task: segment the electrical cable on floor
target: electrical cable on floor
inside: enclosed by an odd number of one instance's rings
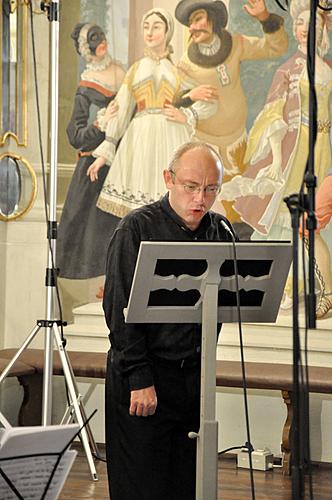
[[[240,446],[235,446],[227,448],[219,452],[218,451],[218,456],[219,456],[228,452],[235,450],[240,450],[247,449],[249,453],[249,449],[251,448],[251,451],[255,451],[254,450],[253,446],[249,443],[246,442],[244,445]]]

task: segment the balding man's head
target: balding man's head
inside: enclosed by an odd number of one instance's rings
[[[215,162],[217,168],[219,169],[221,177],[222,179],[223,172],[223,168],[222,161],[220,157],[213,147],[203,142],[199,142],[188,142],[182,145],[176,149],[171,159],[168,169],[170,171],[176,171],[181,163],[181,158],[188,152],[193,151],[197,151],[199,158],[203,152],[204,157],[204,152],[212,157]]]
[[[169,200],[172,207],[183,220],[189,229],[196,229],[204,215],[212,206],[220,189],[222,174],[222,164],[219,156],[214,149],[205,143],[195,142],[191,142],[183,145],[176,150],[171,161],[168,169],[164,171],[164,177],[167,188],[169,191]]]

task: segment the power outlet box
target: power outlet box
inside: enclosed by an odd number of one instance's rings
[[[258,449],[252,452],[251,456],[252,458],[252,465],[253,469],[258,470],[265,471],[273,469],[273,455],[269,449],[265,448],[266,449]],[[237,467],[249,469],[250,468],[249,457],[249,453],[247,449],[243,448],[238,452],[237,457]]]

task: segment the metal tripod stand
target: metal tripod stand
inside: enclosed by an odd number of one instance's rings
[[[91,474],[93,480],[98,480],[96,469],[94,463],[92,451],[98,456],[98,450],[91,431],[89,424],[86,424],[87,419],[82,401],[82,398],[79,392],[71,364],[59,331],[60,321],[54,320],[37,320],[37,326],[33,329],[15,355],[0,375],[0,384],[6,378],[12,367],[29,345],[38,333],[41,328],[45,328],[46,334],[50,336],[55,343],[58,350],[62,366],[70,400],[70,404],[68,406],[61,423],[66,424],[75,418],[81,429],[80,436],[88,462]],[[52,393],[50,389],[48,392],[48,399],[45,399],[45,384],[49,390],[52,386],[49,383],[49,378],[46,371],[46,358],[49,359],[48,353],[45,348],[44,365],[43,388],[43,401],[42,424],[46,426],[51,423],[44,410],[47,408],[47,414],[51,409],[51,403]],[[8,421],[0,412],[0,421],[5,428],[11,427]],[[49,366],[53,367],[52,361]],[[54,353],[52,349],[51,355]]]
[[[47,298],[46,305],[46,319],[37,321],[37,326],[32,330],[15,355],[0,375],[0,383],[3,381],[16,361],[38,333],[41,328],[45,328],[42,412],[42,426],[51,425],[52,408],[53,347],[55,343],[59,353],[69,397],[69,405],[61,423],[67,423],[71,420],[75,419],[81,428],[80,436],[86,455],[93,480],[98,480],[90,445],[97,456],[98,452],[89,424],[85,425],[86,419],[85,412],[68,355],[65,349],[65,343],[59,331],[66,323],[61,320],[54,319],[54,310],[57,273],[55,262],[55,256],[57,229],[56,215],[57,167],[58,119],[58,85],[59,63],[58,59],[59,49],[59,0],[47,2],[42,2],[41,9],[47,11],[48,19],[51,23],[51,136],[50,169],[48,232],[49,251],[48,256],[48,265],[46,273]],[[5,427],[10,427],[10,422],[0,413],[0,422]]]

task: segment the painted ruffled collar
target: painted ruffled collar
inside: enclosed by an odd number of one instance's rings
[[[214,53],[206,54],[201,51],[203,43],[199,45],[193,42],[189,45],[188,50],[188,54],[189,60],[195,64],[206,68],[210,68],[215,67],[223,63],[231,53],[233,43],[232,42],[232,35],[228,31],[223,29],[220,35],[215,35],[219,40],[219,48],[217,49],[217,42],[212,42],[213,47],[212,51],[216,50]]]
[[[215,34],[211,43],[204,43],[198,44],[198,49],[200,53],[206,56],[212,56],[216,54],[219,50],[221,45],[221,41],[219,37]]]
[[[98,60],[94,60],[88,63],[82,75],[86,72],[89,71],[102,71],[106,69],[113,61],[109,54],[106,54],[102,59]]]

